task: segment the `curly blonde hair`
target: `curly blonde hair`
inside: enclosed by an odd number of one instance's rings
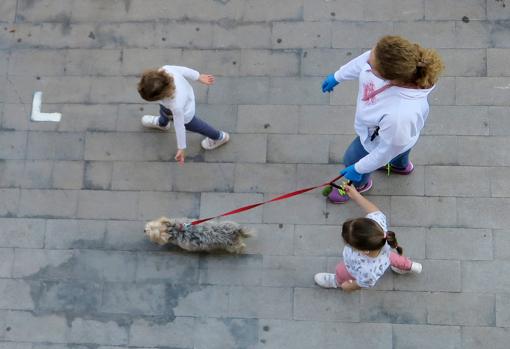
[[[138,91],[140,95],[144,100],[149,101],[156,101],[161,100],[165,98],[173,98],[175,91],[175,86],[173,77],[162,70],[156,69],[152,69],[144,71],[138,84]]]
[[[413,43],[402,37],[398,36],[385,36],[380,39],[376,45],[374,54],[376,63],[376,68],[383,78],[407,84],[411,83],[416,85],[420,88],[430,88],[435,84],[444,68],[443,62],[436,50],[424,48],[417,44]]]

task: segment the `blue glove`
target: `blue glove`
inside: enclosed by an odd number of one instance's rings
[[[339,84],[338,80],[337,82],[333,74],[329,74],[323,82],[322,85],[322,90],[324,93],[333,91],[334,87]]]
[[[353,165],[347,167],[341,171],[340,172],[341,175],[344,175],[345,178],[349,180],[354,182],[358,182],[361,181],[362,177],[362,174],[358,173]]]

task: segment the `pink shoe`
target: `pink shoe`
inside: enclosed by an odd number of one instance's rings
[[[408,175],[413,172],[414,168],[413,162],[409,161],[409,162],[405,168],[399,168],[392,166],[394,165],[389,164],[383,167],[379,168],[379,170],[383,171],[387,171],[388,175],[392,173],[398,174],[401,175]],[[388,172],[388,165],[390,167]]]
[[[342,195],[339,191],[339,189],[333,187],[331,192],[328,196],[329,201],[334,204],[342,204],[346,202],[350,199],[348,195]],[[360,188],[357,188],[358,192],[361,193],[365,192],[371,189],[373,185],[373,183],[372,179],[369,179],[369,180],[365,185]]]

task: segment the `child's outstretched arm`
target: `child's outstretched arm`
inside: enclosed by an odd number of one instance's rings
[[[345,184],[344,189],[349,197],[359,205],[367,214],[373,212],[379,211],[381,210],[370,201],[361,195],[352,184],[350,185],[346,185]]]

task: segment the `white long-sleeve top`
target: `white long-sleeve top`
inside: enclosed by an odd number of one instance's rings
[[[173,115],[173,122],[176,135],[178,149],[186,149],[186,134],[185,125],[191,121],[195,115],[195,97],[193,89],[189,82],[186,79],[194,80],[195,81],[199,79],[199,72],[189,68],[181,66],[176,66],[166,65],[161,68],[162,69],[173,77],[175,86],[175,92],[173,98],[166,98],[158,102],[163,105],[163,106],[171,110]]]
[[[369,50],[341,67],[334,75],[336,81],[359,79],[359,85],[354,126],[356,134],[360,137],[361,144],[369,154],[362,158],[354,165],[357,172],[364,174],[372,172],[385,165],[398,155],[413,147],[416,143],[427,118],[429,111],[427,96],[433,90],[435,86],[428,89],[415,89],[392,86],[364,101],[364,97],[388,84],[389,81],[381,79],[372,73],[371,67],[368,63],[370,52]],[[379,127],[378,136],[371,141],[371,137],[378,126]]]

